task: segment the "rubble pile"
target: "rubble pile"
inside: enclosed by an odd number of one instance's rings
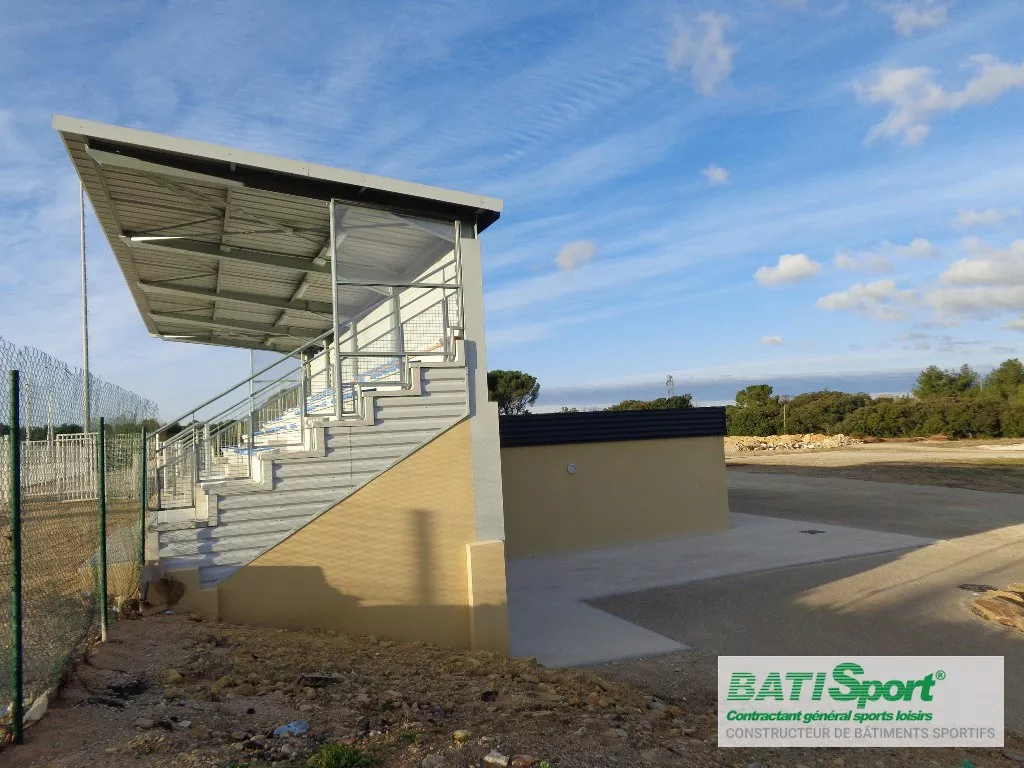
[[[726,451],[735,452],[768,451],[834,448],[857,444],[861,444],[862,440],[841,434],[832,435],[814,434],[797,434],[760,437],[753,437],[733,436],[724,438]]]

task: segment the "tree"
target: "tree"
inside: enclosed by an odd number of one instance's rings
[[[1006,360],[990,372],[984,381],[983,391],[987,394],[1007,400],[1016,398],[1024,384],[1024,364],[1017,358]]]
[[[488,399],[497,403],[500,415],[517,415],[529,413],[528,408],[536,403],[539,393],[539,384],[534,376],[519,371],[503,370],[489,371],[487,375],[488,391]]]
[[[657,398],[649,401],[635,400],[625,400],[617,404],[610,406],[604,410],[611,411],[644,410],[656,410],[683,409],[692,407],[692,394],[686,394]]]
[[[772,401],[778,399],[772,397],[773,393],[773,387],[766,384],[749,385],[736,393],[736,405],[739,407],[761,407],[769,405]]]
[[[922,371],[917,378],[913,393],[915,397],[922,400],[933,397],[961,397],[978,388],[980,377],[970,366],[965,364],[958,370],[944,370],[934,365],[930,366]]]

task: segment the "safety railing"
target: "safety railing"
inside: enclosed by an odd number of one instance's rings
[[[410,363],[453,359],[456,340],[463,335],[460,272],[454,251],[409,286],[376,286],[382,300],[340,326],[338,335],[329,330],[173,421],[183,427],[173,436],[161,438],[166,429],[157,430],[151,443],[151,475],[159,508],[195,507],[195,487],[202,482],[254,478],[255,463],[264,452],[310,447],[308,419],[366,417],[363,392],[409,386]]]

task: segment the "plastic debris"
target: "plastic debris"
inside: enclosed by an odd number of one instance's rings
[[[300,735],[308,731],[309,725],[307,721],[303,720],[297,720],[281,726],[275,729],[273,733],[274,736],[296,735]]]

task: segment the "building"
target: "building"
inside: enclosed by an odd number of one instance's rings
[[[230,622],[345,630],[473,648],[507,649],[504,491],[498,414],[487,395],[480,238],[503,210],[499,200],[57,115],[54,120],[151,336],[167,340],[278,352],[281,359],[173,420],[181,431],[160,430],[153,441],[151,506],[157,511],[153,556],[187,586],[183,606]],[[713,484],[699,515],[664,513],[665,500],[637,491],[640,508],[662,507],[643,535],[661,536],[727,526],[719,409],[698,409],[649,440],[707,438],[659,460],[676,476]],[[598,460],[609,470],[628,472],[653,454],[622,449],[624,439],[643,437],[651,422],[598,426],[585,414],[591,428],[617,434]],[[537,543],[537,522],[518,526],[534,543],[517,543],[517,552],[615,542],[617,526],[574,539],[566,510],[548,547]],[[513,491],[516,510],[558,503],[554,480],[532,496]],[[513,482],[531,470],[521,442],[509,447]],[[699,454],[700,476],[675,470]],[[679,483],[667,483],[653,494],[677,493]]]

